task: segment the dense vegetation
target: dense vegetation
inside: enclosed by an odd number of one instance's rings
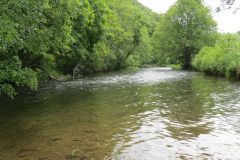
[[[69,78],[78,78],[85,74],[115,70],[130,66],[144,67],[150,65],[159,65],[163,66],[168,65],[177,64],[177,68],[192,69],[192,64],[196,69],[215,74],[224,75],[231,78],[239,79],[239,35],[227,35],[219,36],[216,30],[216,23],[213,19],[209,8],[205,6],[201,0],[179,0],[164,14],[160,15],[155,13],[143,6],[136,0],[26,0],[17,1],[13,0],[2,0],[0,6],[0,94],[6,94],[11,97],[16,96],[16,89],[22,87],[27,87],[33,89],[37,89],[38,83],[49,79],[62,80]],[[222,1],[226,5],[233,5],[226,2]]]
[[[240,35],[234,34],[226,34],[219,36],[219,37],[215,46],[211,47],[204,47],[197,56],[193,59],[193,64],[196,68],[209,74],[213,74],[223,76],[225,76],[231,79],[234,79],[239,80],[240,78]]]
[[[162,15],[153,37],[153,55],[157,64],[164,65],[169,64],[176,68],[191,69],[195,69],[206,72],[208,74],[224,76],[229,78],[239,80],[240,78],[240,38],[239,34],[218,34],[216,28],[216,23],[213,19],[210,10],[205,6],[201,0],[178,0],[168,11],[166,14]],[[235,1],[222,1],[223,5],[232,6]]]
[[[60,79],[61,75],[70,75],[74,78],[78,78],[80,75],[85,74],[102,71],[106,71],[123,68],[131,63],[138,66],[150,63],[151,51],[151,43],[150,39],[153,33],[154,27],[158,16],[140,4],[135,0],[47,0],[23,0],[19,1],[11,0],[0,1],[0,93],[5,93],[12,97],[16,94],[15,88],[26,86],[36,90],[39,81],[51,79]]]
[[[199,52],[201,48],[207,45],[211,45],[215,43],[216,29],[216,24],[212,17],[208,8],[204,6],[200,0],[178,0],[168,11],[165,15],[163,15],[161,20],[154,35],[154,54],[159,63],[164,64],[180,64],[183,69],[191,69],[191,61],[194,56]]]

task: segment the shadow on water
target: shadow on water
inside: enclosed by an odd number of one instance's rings
[[[198,73],[174,71],[164,68],[152,68],[148,69],[132,70],[87,77],[78,81],[55,83],[40,86],[40,91],[32,95],[20,95],[13,101],[1,98],[0,117],[0,160],[13,159],[17,160],[34,159],[59,160],[70,159],[73,150],[77,148],[77,159],[114,159],[116,155],[120,159],[202,159],[206,158],[237,159],[240,155],[238,151],[240,147],[240,95],[239,84],[230,82],[223,79],[208,77]]]

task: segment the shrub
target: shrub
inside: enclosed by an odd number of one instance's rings
[[[215,46],[211,47],[204,47],[195,58],[194,58],[192,63],[194,67],[198,70],[206,72],[211,74],[224,76],[230,79],[240,80],[240,36],[235,34],[225,34],[227,35],[222,35],[218,40]]]

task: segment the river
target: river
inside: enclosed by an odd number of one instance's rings
[[[0,160],[86,160],[90,159],[103,160],[157,160],[180,159],[240,159],[240,84],[236,82],[231,82],[222,78],[209,77],[197,72],[175,71],[165,68],[151,68],[147,69],[130,69],[117,72],[89,76],[77,81],[61,82],[54,82],[40,85],[38,93],[21,93],[14,101],[1,97],[0,102]]]

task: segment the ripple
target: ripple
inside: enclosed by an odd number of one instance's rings
[[[96,85],[102,85],[107,84],[105,85],[122,84],[153,84],[174,80],[174,81],[182,78],[190,74],[186,72],[181,72],[172,70],[169,68],[152,68],[150,69],[142,69],[139,71],[135,73],[131,74],[125,74],[121,75],[115,74],[100,76],[102,77],[85,78],[78,80],[66,82],[61,82],[57,84],[56,89],[63,89],[66,87],[76,88],[76,87]]]
[[[53,83],[46,86],[41,86],[36,102],[34,95],[30,95],[26,98],[22,97],[8,103],[2,102],[5,106],[0,113],[0,153],[0,159],[22,159],[16,156],[19,150],[27,148],[40,148],[40,152],[28,153],[23,159],[32,159],[46,155],[50,159],[64,159],[65,155],[70,155],[73,149],[77,147],[81,156],[87,159],[101,159],[108,158],[145,160],[162,159],[239,159],[240,155],[240,85],[236,82],[230,82],[223,79],[205,76],[194,72],[174,71],[167,68],[154,68],[150,69],[142,69],[132,72],[120,72],[87,77],[76,81]]]

